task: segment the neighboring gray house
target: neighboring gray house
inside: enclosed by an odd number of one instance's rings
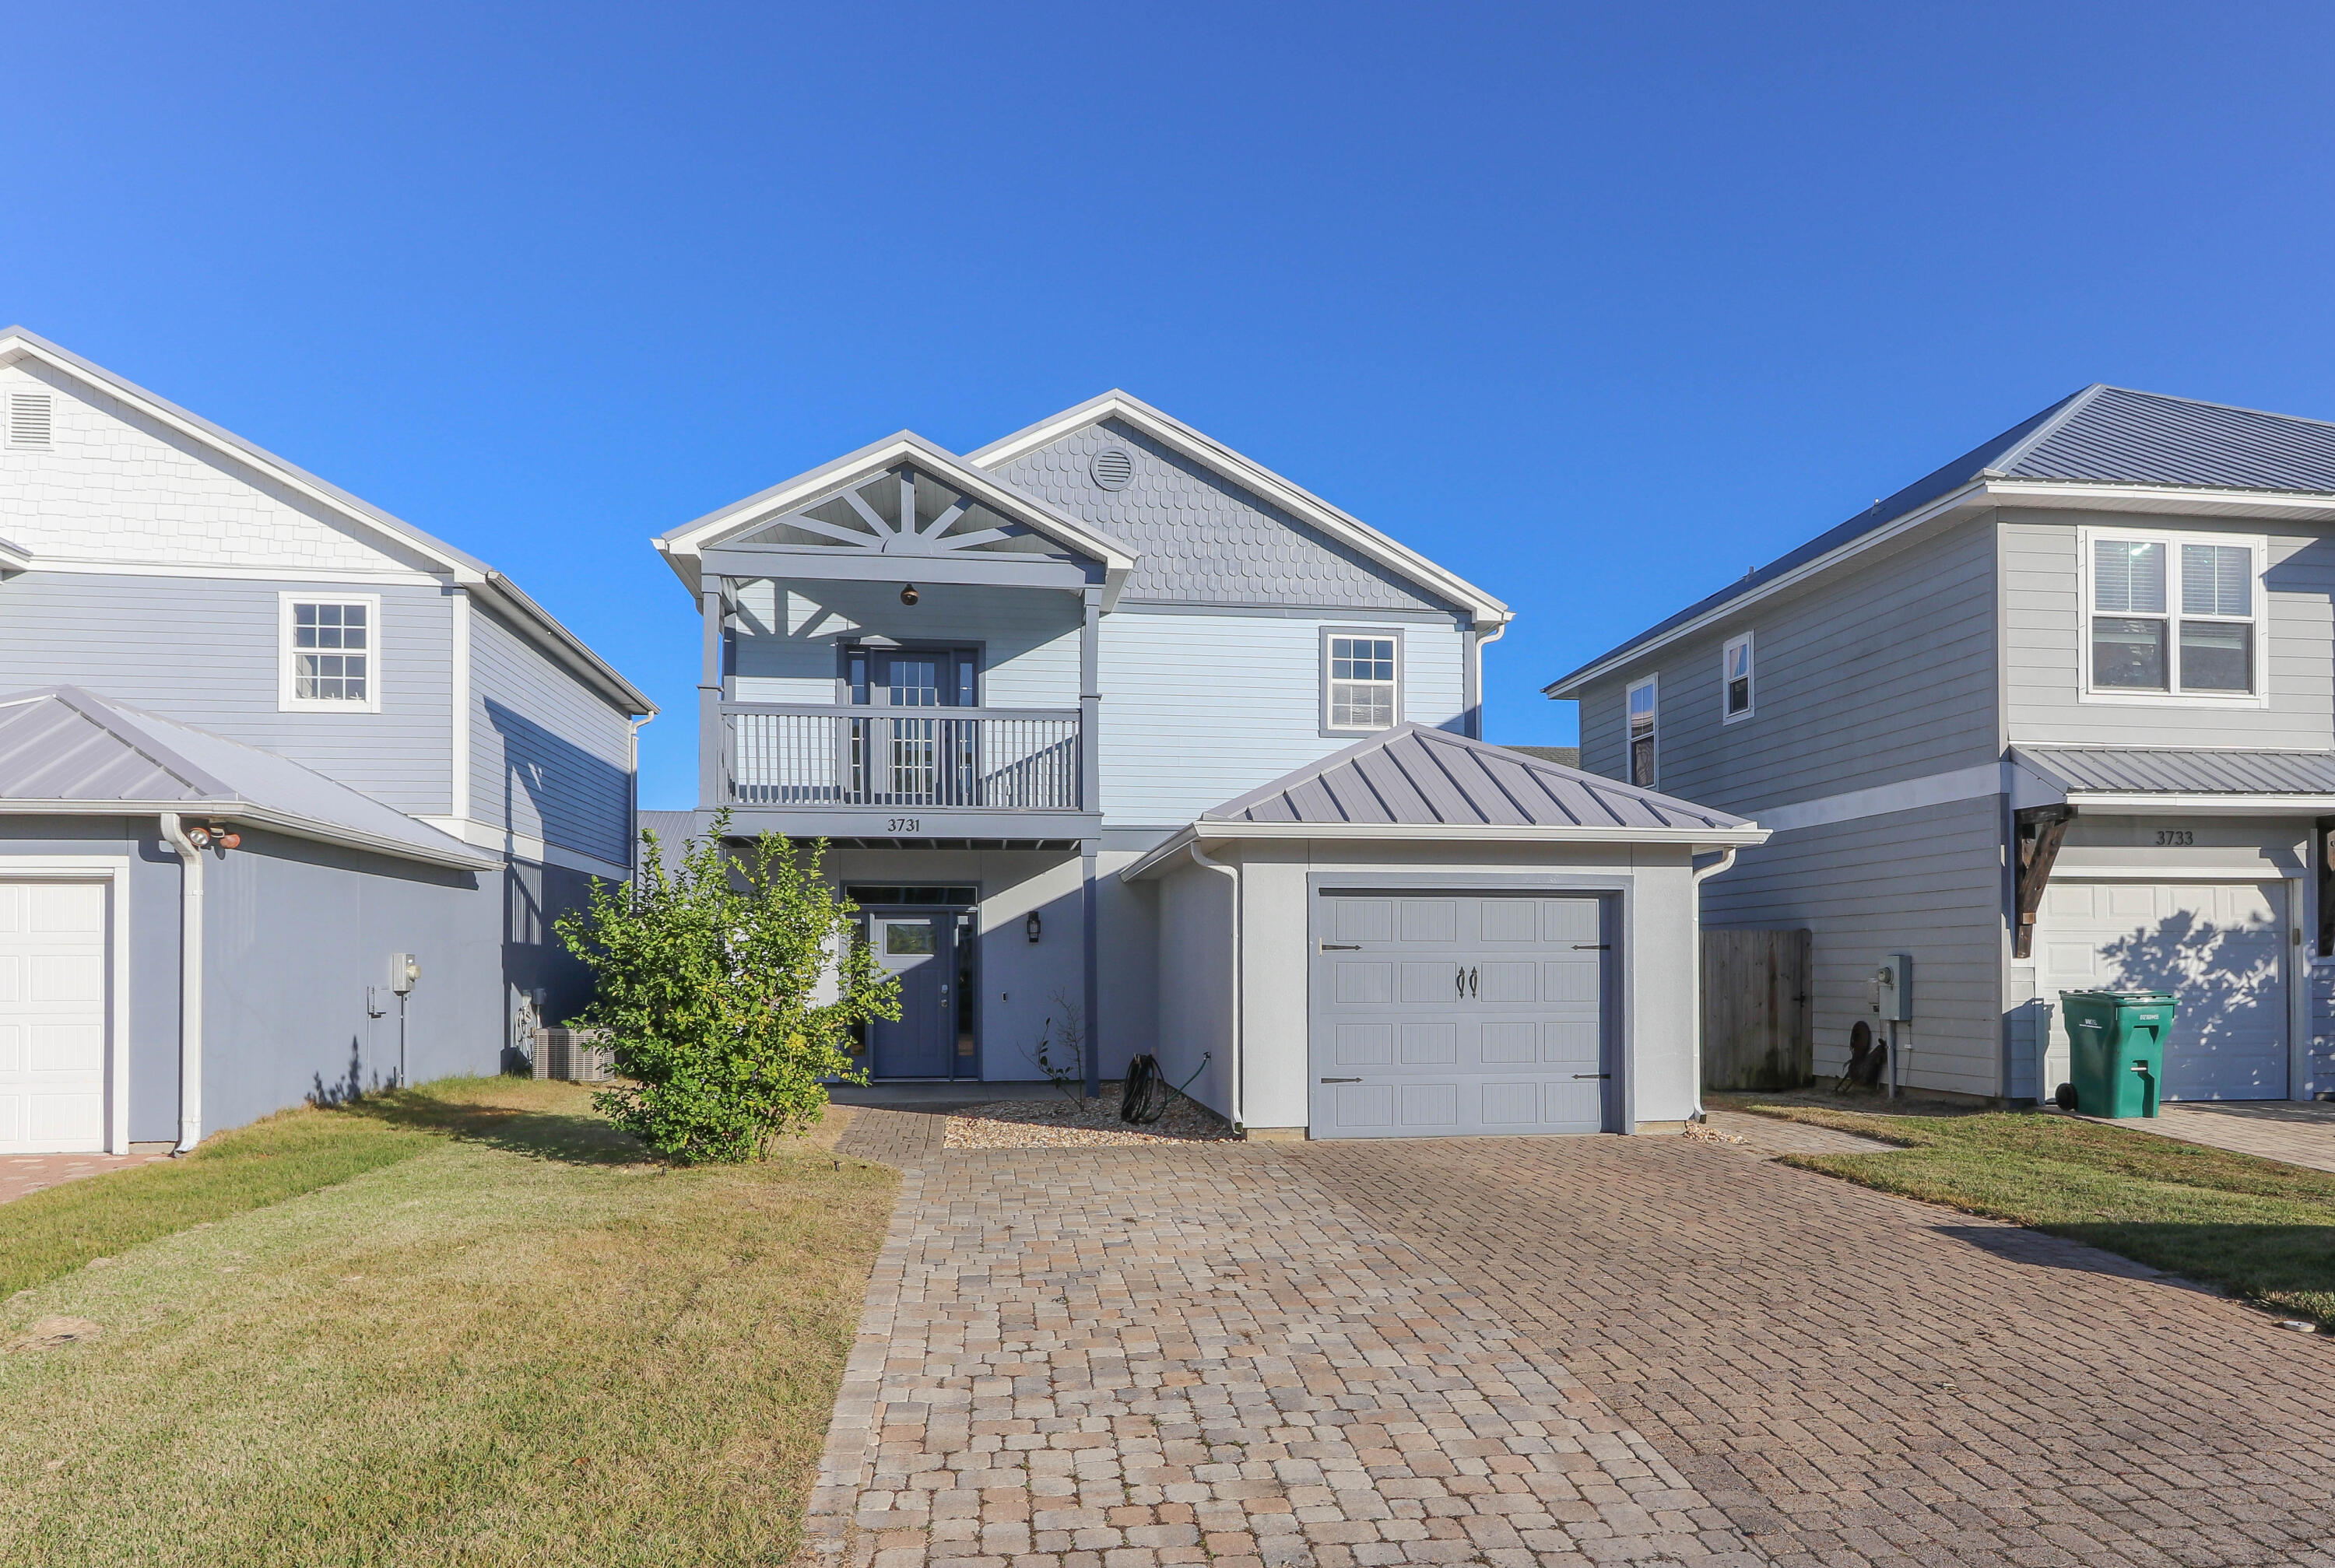
[[[2098,984],[2171,989],[2183,1002],[2163,1086],[2171,1099],[2282,1099],[2335,1091],[2328,1020],[2335,930],[2324,841],[2335,812],[2335,424],[2093,385],[1549,685],[1549,696],[1579,700],[1585,767],[1718,804],[1774,834],[1710,891],[1707,924],[1813,931],[1818,1064],[1838,1072],[1855,1024],[1876,1020],[1875,971],[1890,953],[1912,955],[1911,1021],[1894,1026],[1904,1082],[2014,1100],[2049,1097],[2068,1077],[2058,993]]]
[[[21,328],[0,331],[0,1152],[118,1150],[132,1141],[194,1140],[306,1098],[329,1098],[396,1076],[401,1044],[408,1079],[499,1068],[519,1019],[580,1001],[579,974],[547,927],[597,877],[629,875],[636,724],[654,711],[642,695],[491,567]],[[412,955],[419,979],[392,976],[392,954]]]
[[[829,840],[828,872],[865,910],[869,940],[903,982],[905,1017],[872,1028],[868,1064],[878,1079],[1033,1079],[1037,1047],[1074,1020],[1090,1039],[1089,1077],[1115,1076],[1135,1052],[1152,1052],[1196,1097],[1250,1128],[1336,1133],[1625,1129],[1691,1113],[1692,859],[1763,837],[1722,817],[1480,743],[1480,648],[1510,617],[1501,603],[1263,467],[1133,398],[1110,392],[964,457],[904,432],[684,526],[656,543],[702,612],[700,813],[731,808],[734,831]]]

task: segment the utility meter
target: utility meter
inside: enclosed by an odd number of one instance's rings
[[[1897,953],[1884,956],[1874,976],[1875,1011],[1880,1019],[1889,1021],[1909,1021],[1913,1019],[1912,996],[1912,957],[1908,954]]]
[[[409,994],[413,991],[421,974],[421,967],[417,955],[399,952],[391,955],[389,967],[391,989],[400,995]]]

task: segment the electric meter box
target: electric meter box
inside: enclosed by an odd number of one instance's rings
[[[1913,960],[1910,954],[1897,953],[1884,956],[1875,975],[1875,1001],[1877,1016],[1887,1021],[1910,1021],[1913,1018],[1912,974]]]

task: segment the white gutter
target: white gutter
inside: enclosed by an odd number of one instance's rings
[[[1691,1014],[1693,1120],[1700,1123],[1708,1119],[1702,1099],[1703,1031],[1700,976],[1700,898],[1702,882],[1731,868],[1739,850],[1728,847],[1712,866],[1691,872],[1691,928],[1695,945],[1691,959],[1690,997]]]
[[[177,852],[182,863],[181,973],[179,1011],[180,1076],[179,1092],[179,1140],[173,1155],[190,1154],[201,1138],[204,856],[187,835],[178,812],[163,812],[159,816],[162,834]]]
[[[261,828],[306,840],[371,851],[386,857],[460,870],[483,871],[497,869],[503,864],[499,858],[463,853],[471,847],[449,833],[450,849],[442,850],[421,847],[406,840],[334,822],[323,823],[232,798],[201,803],[200,820]],[[0,803],[0,810],[8,815],[121,817],[168,808],[156,802],[64,799],[43,800],[11,799]],[[420,826],[443,835],[443,830],[413,818]]]
[[[1245,1128],[1245,1055],[1242,1022],[1245,1008],[1243,936],[1243,911],[1245,883],[1237,866],[1209,859],[1195,840],[1187,847],[1193,860],[1199,866],[1227,876],[1232,906],[1231,933],[1231,1016],[1230,1048],[1233,1084],[1231,1121]]]
[[[1620,827],[1552,827],[1475,824],[1398,824],[1272,822],[1207,819],[1184,828],[1118,874],[1122,882],[1139,880],[1196,843],[1242,839],[1319,840],[1337,842],[1523,843],[1672,846],[1702,853],[1764,844],[1770,830],[1753,821],[1731,828],[1658,828]]]

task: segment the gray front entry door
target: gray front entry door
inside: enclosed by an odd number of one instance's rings
[[[1612,1125],[1606,901],[1594,895],[1317,891],[1310,976],[1309,1119],[1313,1137],[1335,1137],[1597,1132]]]
[[[954,917],[944,913],[909,915],[872,915],[869,922],[870,939],[877,964],[899,980],[901,1018],[873,1021],[871,1077],[877,1079],[924,1079],[950,1077],[955,1034],[955,1012],[951,987],[955,967],[953,950]]]

